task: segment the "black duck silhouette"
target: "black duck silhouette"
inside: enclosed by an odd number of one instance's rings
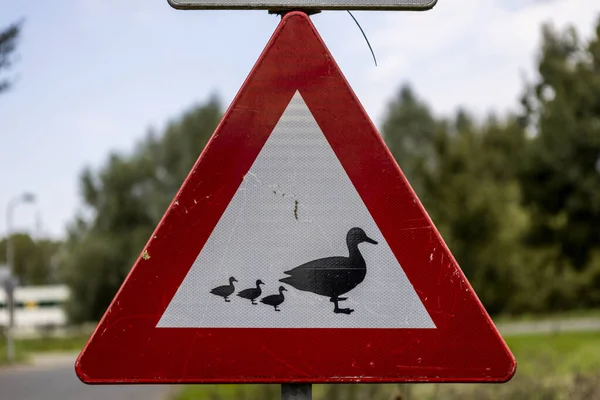
[[[361,228],[355,227],[348,231],[346,240],[349,253],[349,257],[331,257],[314,260],[306,263],[284,273],[291,276],[280,279],[280,281],[288,284],[301,291],[306,291],[329,297],[331,302],[335,303],[334,313],[350,314],[355,310],[347,308],[343,309],[339,308],[338,302],[348,299],[339,296],[348,292],[354,288],[364,280],[366,273],[366,263],[358,248],[358,244],[365,242],[377,244],[375,240],[369,238]]]
[[[247,299],[251,300],[252,304],[256,305],[255,299],[256,299],[261,296],[262,291],[260,287],[261,283],[263,286],[264,284],[260,279],[256,281],[256,288],[251,288],[245,289],[237,293],[237,296]]]
[[[287,291],[286,287],[280,286],[279,289],[279,294],[277,295],[270,295],[265,297],[260,300],[263,303],[274,307],[275,311],[281,311],[277,308],[285,299],[283,293],[283,291]]]
[[[234,293],[235,289],[233,282],[237,282],[237,281],[234,277],[230,277],[229,280],[229,285],[218,286],[218,287],[212,289],[210,292],[211,293],[224,298],[225,302],[229,302],[231,301],[227,298]]]

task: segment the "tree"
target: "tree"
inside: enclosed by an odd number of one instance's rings
[[[571,28],[561,33],[549,25],[544,26],[541,54],[538,62],[539,80],[530,85],[523,98],[526,112],[525,119],[534,129],[536,134],[529,146],[520,180],[525,202],[531,213],[534,225],[529,238],[531,243],[538,246],[557,246],[561,249],[558,255],[579,271],[585,270],[594,252],[600,250],[600,145],[600,18],[596,27],[595,36],[587,45],[580,40],[575,30]]]
[[[15,23],[5,29],[0,31],[0,71],[11,68],[12,62],[12,57],[16,48],[21,29],[21,23]],[[11,81],[7,78],[0,78],[0,93],[1,93],[9,89],[11,85]]]
[[[434,146],[438,125],[428,106],[417,98],[410,86],[403,84],[396,98],[388,106],[387,115],[384,120],[382,131],[387,144],[413,188],[419,195],[422,191],[422,178],[426,169],[434,167],[437,157]]]
[[[521,246],[521,238],[527,225],[527,216],[520,205],[521,198],[517,179],[518,161],[525,143],[525,133],[514,117],[510,116],[501,121],[491,116],[483,123],[477,123],[465,110],[459,110],[452,119],[444,120],[433,116],[426,105],[418,101],[410,89],[404,86],[396,100],[391,103],[383,130],[385,140],[459,263],[485,305],[490,312],[506,311],[512,306],[505,293],[517,289],[515,276],[524,256]]]
[[[557,33],[550,25],[543,26],[543,40],[538,64],[539,78],[527,86],[522,99],[524,115],[501,118],[491,117],[483,123],[477,123],[463,110],[447,121],[435,117],[406,87],[391,105],[383,130],[386,141],[469,279],[489,311],[545,311],[600,305],[600,156],[600,18],[594,36],[588,43],[583,42],[572,28]]]
[[[447,130],[439,135],[437,141],[438,165],[425,179],[424,203],[461,267],[489,311],[495,313],[511,308],[509,295],[516,290],[515,274],[522,262],[521,238],[527,226],[527,216],[520,205],[520,193],[516,176],[519,154],[524,138],[524,132],[511,117],[501,123],[492,118],[479,126],[465,111],[459,111],[454,119],[446,122]]]
[[[57,282],[56,265],[55,258],[61,243],[49,239],[35,240],[27,234],[20,233],[12,235],[14,250],[14,264],[12,269],[12,273],[17,276],[21,285],[41,285]],[[0,241],[0,258],[1,262],[6,263],[6,237]]]
[[[208,102],[187,112],[177,121],[171,123],[160,137],[151,131],[131,155],[112,154],[104,167],[97,171],[86,168],[81,175],[80,185],[88,216],[79,215],[69,228],[67,241],[61,255],[63,277],[71,289],[71,299],[66,308],[73,322],[99,320],[122,283],[141,250],[178,190],[221,118],[221,110],[217,100],[213,99]]]

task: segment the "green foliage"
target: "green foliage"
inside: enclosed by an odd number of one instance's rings
[[[130,155],[112,154],[105,165],[98,171],[87,169],[82,173],[80,182],[82,195],[87,207],[86,212],[78,216],[69,228],[67,240],[60,257],[62,270],[62,276],[71,289],[71,298],[66,308],[72,321],[77,322],[99,320],[125,278],[134,262],[195,162],[221,117],[221,111],[218,102],[214,99],[186,113],[183,117],[169,125],[163,134],[159,136],[151,132]]]
[[[79,336],[54,337],[45,337],[26,339],[15,339],[16,363],[27,362],[31,355],[35,353],[60,352],[79,352],[87,342],[89,335]],[[6,347],[6,337],[0,333],[0,366],[8,363]]]
[[[34,240],[30,235],[20,233],[12,235],[14,254],[14,264],[12,270],[13,274],[18,277],[21,285],[40,285],[52,283],[56,283],[58,279],[57,274],[57,268],[55,256],[59,249],[61,242],[45,239]],[[6,256],[7,238],[3,238],[0,242],[0,263],[7,263]]]
[[[509,347],[517,359],[519,375],[540,376],[564,375],[576,373],[587,373],[600,371],[600,334],[596,332],[564,332],[553,334],[535,334],[510,336],[505,338]]]
[[[436,143],[439,131],[439,124],[433,116],[428,106],[418,99],[409,85],[404,85],[400,90],[396,99],[392,101],[388,107],[388,112],[383,125],[383,131],[388,147],[395,157],[416,192],[420,194],[422,190],[424,175],[428,170],[437,166],[438,158]]]
[[[585,269],[589,262],[592,252],[600,249],[600,153],[600,23],[599,18],[595,37],[586,46],[571,28],[561,34],[549,26],[544,26],[541,56],[538,63],[540,79],[529,87],[523,99],[526,109],[526,119],[537,133],[528,147],[523,170],[520,178],[524,199],[531,212],[533,224],[529,239],[532,244],[543,246],[557,246],[561,249],[559,255],[577,270]]]
[[[476,123],[469,114],[461,110],[451,120],[435,119],[426,106],[417,101],[409,88],[404,87],[390,107],[383,131],[384,137],[394,155],[467,276],[490,312],[499,312],[511,306],[506,303],[507,295],[515,286],[515,274],[522,262],[524,255],[520,253],[520,240],[528,223],[527,215],[520,204],[520,191],[515,176],[519,166],[519,156],[526,140],[525,133],[515,119],[511,117],[501,123],[493,116],[483,123]]]
[[[16,48],[21,28],[21,23],[15,23],[0,31],[0,72],[5,69],[9,69],[12,64],[12,57]],[[5,78],[0,80],[0,94],[11,87],[11,82],[9,79]]]
[[[558,33],[548,26],[544,26],[538,81],[528,86],[522,100],[524,115],[499,117],[491,116],[484,121],[477,121],[462,109],[448,119],[435,117],[408,87],[403,87],[389,108],[383,127],[384,138],[459,263],[486,307],[492,313],[503,313],[553,311],[595,306],[600,304],[600,180],[600,19],[594,37],[588,44],[583,44],[573,29]]]
[[[489,116],[478,120],[464,109],[444,118],[435,115],[408,86],[404,86],[389,106],[382,128],[384,139],[489,312],[506,314],[567,310],[600,305],[600,110],[600,19],[594,36],[585,44],[572,28],[560,33],[547,26],[543,28],[543,41],[538,64],[539,76],[535,82],[527,85],[522,100],[522,115]],[[160,134],[150,133],[130,155],[113,154],[99,171],[86,169],[81,176],[81,190],[87,209],[73,223],[61,258],[64,278],[72,288],[73,300],[69,305],[69,313],[75,321],[98,320],[117,291],[143,246],[181,184],[219,120],[221,112],[215,100],[185,114]]]
[[[248,385],[188,385],[176,395],[175,400],[218,400],[233,399],[256,400],[278,400],[281,398],[279,385],[258,385],[250,384]]]
[[[17,350],[24,354],[55,352],[80,352],[88,341],[89,335],[83,336],[48,337],[24,339],[17,339],[15,343]]]

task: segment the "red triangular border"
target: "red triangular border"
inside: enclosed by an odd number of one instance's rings
[[[76,374],[86,383],[171,383],[294,382],[507,381],[515,373],[515,360],[410,186],[307,16],[294,11],[284,17],[246,81],[145,248],[150,258],[139,258],[76,363]],[[437,329],[347,329],[155,328],[165,310],[296,90],[300,90],[302,96],[436,325]]]

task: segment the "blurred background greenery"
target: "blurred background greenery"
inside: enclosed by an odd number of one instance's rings
[[[388,107],[380,132],[489,313],[499,320],[521,316],[597,309],[600,305],[600,18],[593,37],[582,39],[573,28],[561,31],[545,25],[537,63],[539,78],[522,85],[521,112],[511,115],[489,115],[482,121],[463,109],[450,118],[437,117],[408,84],[401,87]],[[72,293],[67,309],[72,324],[99,320],[221,118],[223,109],[217,98],[191,108],[172,121],[164,131],[150,131],[131,153],[112,153],[101,168],[81,171],[80,189],[87,209],[73,217],[65,242],[32,239],[28,234],[16,234],[14,272],[24,284],[67,283]],[[424,399],[429,398],[600,399],[600,332],[578,332],[505,336],[519,363],[518,375],[508,385],[316,385],[316,399]],[[178,399],[274,399],[280,394],[277,385],[227,386],[187,387]],[[0,264],[6,260],[5,243],[0,243]],[[4,43],[11,39],[5,30]]]
[[[472,117],[468,110],[460,110],[451,118],[437,117],[407,84],[400,88],[395,99],[388,106],[381,132],[387,144],[488,311],[493,315],[552,312],[599,307],[600,303],[600,22],[592,39],[582,40],[572,28],[558,33],[550,26],[544,26],[538,64],[539,80],[524,84],[521,98],[522,112],[515,115],[490,115],[482,121]],[[216,98],[190,109],[174,120],[162,132],[150,131],[130,154],[110,154],[102,168],[81,171],[80,188],[86,209],[74,217],[65,241],[34,240],[26,234],[15,235],[16,259],[14,271],[25,285],[65,281],[72,290],[69,315],[73,322],[97,321],[102,315],[221,118],[224,110]],[[0,242],[0,262],[5,261],[5,245]]]

